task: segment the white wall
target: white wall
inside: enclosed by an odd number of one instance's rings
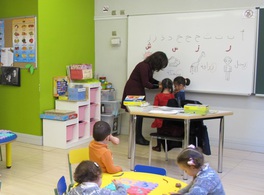
[[[131,1],[127,0],[95,0],[95,72],[100,76],[106,76],[108,81],[112,82],[117,91],[117,98],[121,100],[123,89],[127,76],[127,15],[142,14],[164,13],[189,12],[204,10],[211,10],[260,7],[264,7],[264,2],[261,0],[224,0],[220,1],[216,0],[187,0],[183,1],[175,0],[135,0]],[[225,118],[225,147],[253,151],[264,152],[264,126],[262,122],[264,118],[264,98],[252,96],[238,96],[196,93],[186,93],[188,99],[196,99],[205,104],[209,104],[212,109],[227,110],[233,111],[234,115]],[[211,144],[213,145],[217,144],[218,137],[219,121],[214,120],[206,121],[208,127]],[[116,47],[111,46],[110,42],[113,32],[116,32],[116,36],[121,38],[121,45]],[[124,114],[122,122],[122,134],[128,134],[128,114]],[[144,133],[147,137],[150,131],[156,130],[150,128],[151,119],[144,119]],[[159,92],[158,90],[148,91],[147,100],[152,103],[154,95]],[[108,6],[108,11],[104,12],[103,8]],[[124,11],[125,15],[119,13]]]

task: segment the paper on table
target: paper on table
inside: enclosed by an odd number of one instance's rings
[[[167,110],[153,109],[155,110],[150,110],[149,113],[158,114],[176,114],[181,112],[181,110]]]
[[[162,106],[158,106],[160,107],[156,107],[158,109],[166,111],[171,110],[178,110],[183,111],[183,108],[178,107],[174,107]],[[154,107],[155,109],[155,105]]]

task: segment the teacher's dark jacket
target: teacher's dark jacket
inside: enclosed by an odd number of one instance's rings
[[[159,81],[158,81],[153,78],[153,74],[154,72],[150,64],[143,62],[138,63],[132,72],[127,82],[126,83],[123,93],[123,96],[122,101],[123,103],[123,101],[127,95],[142,95],[146,96],[145,89],[146,88],[150,89],[154,89],[159,87]],[[126,109],[126,108],[122,102],[121,108]]]

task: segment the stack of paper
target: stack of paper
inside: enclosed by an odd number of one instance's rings
[[[154,110],[150,110],[149,113],[158,114],[176,114],[182,112],[179,110],[167,110],[153,109]]]

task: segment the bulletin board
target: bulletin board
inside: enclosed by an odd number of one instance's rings
[[[0,47],[3,48],[11,48],[13,52],[13,66],[16,67],[25,68],[26,65],[29,64],[35,68],[37,68],[37,34],[36,17],[23,17],[19,18],[14,18],[0,19],[2,22],[1,28],[5,30],[3,30],[4,33],[0,36],[5,40],[2,40]]]
[[[168,66],[165,69],[154,74],[154,78],[161,80],[165,78],[171,78],[172,80],[177,76],[182,76],[190,79],[191,83],[185,90],[196,92],[221,94],[250,95],[254,92],[254,85],[257,31],[258,23],[258,9],[254,8],[237,10],[224,10],[197,12],[148,15],[137,15],[128,17],[128,77],[136,65],[138,63],[156,51],[162,51],[166,53],[169,60]]]

